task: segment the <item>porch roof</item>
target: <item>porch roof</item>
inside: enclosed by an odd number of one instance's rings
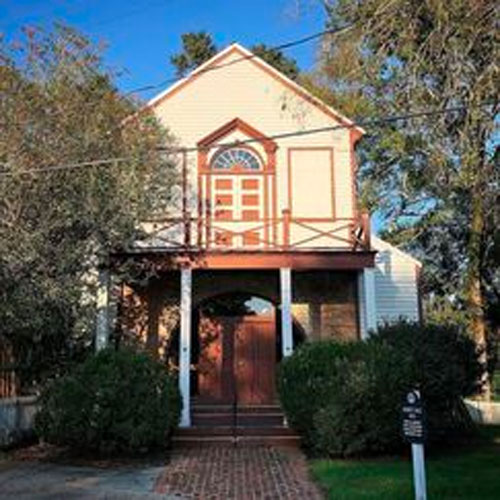
[[[213,249],[209,251],[197,250],[168,250],[162,249],[150,249],[119,252],[111,254],[111,262],[115,264],[130,260],[158,270],[168,270],[184,268],[203,269],[271,269],[287,268],[296,269],[326,269],[359,270],[369,267],[374,267],[376,251],[360,250],[356,251],[342,250],[331,251],[321,250],[296,250],[292,251],[254,250],[233,250]]]

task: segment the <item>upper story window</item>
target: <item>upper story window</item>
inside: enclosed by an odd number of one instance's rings
[[[258,157],[249,150],[235,147],[233,148],[227,149],[217,154],[212,164],[212,169],[217,170],[243,169],[246,170],[259,170],[261,167]]]

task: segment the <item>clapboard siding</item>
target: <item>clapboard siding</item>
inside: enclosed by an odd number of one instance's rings
[[[413,320],[419,320],[419,301],[417,277],[417,273],[420,263],[410,256],[402,252],[388,243],[373,236],[372,242],[373,248],[377,250],[375,274],[375,296],[377,316],[377,323],[392,322],[402,318]]]
[[[222,70],[208,71],[165,99],[155,98],[152,105],[154,112],[161,123],[171,131],[180,145],[190,148],[195,147],[198,141],[235,118],[239,118],[264,134],[270,136],[287,132],[339,126],[340,122],[325,113],[279,81],[268,72],[263,70],[255,60],[242,58],[242,53],[240,49],[228,53]],[[333,184],[335,217],[352,217],[354,204],[352,171],[351,128],[332,129],[321,133],[284,137],[276,140],[278,148],[276,154],[276,189],[278,216],[283,209],[290,208],[288,198],[290,189],[289,168],[290,151],[305,148],[309,150],[310,175],[314,177],[317,148],[327,148],[332,151],[334,186]],[[312,197],[307,181],[292,186],[295,203],[308,203],[313,211],[318,198]],[[197,192],[197,151],[187,153],[188,178],[190,186]],[[230,142],[234,138],[226,137],[222,142]]]

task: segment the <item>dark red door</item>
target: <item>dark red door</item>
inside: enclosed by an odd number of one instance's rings
[[[275,402],[275,375],[276,353],[275,324],[274,313],[264,316],[236,316],[232,317],[220,316],[200,319],[199,333],[200,345],[200,352],[198,366],[198,389],[200,401],[210,403],[249,405],[269,404]]]
[[[234,377],[238,404],[243,405],[271,404],[275,398],[275,366],[276,362],[275,343],[275,326],[274,317],[246,316],[235,327],[235,354]]]

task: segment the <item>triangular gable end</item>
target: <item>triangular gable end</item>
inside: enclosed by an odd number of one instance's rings
[[[223,61],[231,55],[236,53],[240,54],[243,60],[247,59],[252,63],[301,97],[324,113],[329,117],[351,129],[355,142],[365,134],[364,130],[346,117],[321,101],[305,89],[267,63],[262,59],[235,42],[217,54],[194,70],[187,76],[153,98],[146,104],[145,109],[149,109],[157,106],[165,100],[174,95],[187,85],[194,81],[205,73],[214,70],[216,66],[223,65]],[[234,61],[228,64],[234,64]]]
[[[254,139],[260,142],[266,151],[273,152],[278,148],[275,142],[244,121],[238,118],[236,118],[222,126],[199,141],[197,145],[201,148],[207,148],[232,133],[233,131],[238,130],[242,132],[250,139]]]
[[[371,239],[373,248],[377,250],[389,250],[401,256],[402,258],[414,263],[414,264],[420,268],[423,266],[422,262],[417,259],[409,254],[401,250],[395,246],[386,241],[379,238],[372,234]]]

